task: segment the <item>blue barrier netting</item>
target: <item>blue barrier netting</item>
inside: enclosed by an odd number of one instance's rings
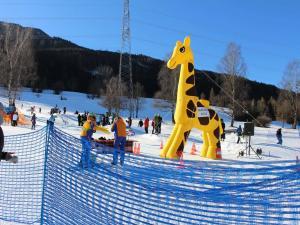
[[[38,223],[50,225],[63,225],[132,224],[154,224],[173,225],[186,224],[190,225],[213,224],[300,224],[300,166],[291,161],[241,162],[237,161],[210,161],[204,162],[184,161],[184,165],[176,161],[171,161],[144,155],[126,154],[124,166],[111,166],[112,156],[110,148],[101,145],[92,150],[92,168],[85,169],[80,166],[81,146],[80,140],[54,127],[50,126],[34,133],[16,136],[6,137],[6,149],[15,149],[19,156],[20,163],[14,165],[4,162],[0,162],[0,219],[25,223]]]

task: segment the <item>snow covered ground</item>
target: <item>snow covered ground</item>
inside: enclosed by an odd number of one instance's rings
[[[105,113],[106,111],[99,103],[100,99],[89,99],[85,94],[73,92],[64,92],[60,95],[53,95],[52,91],[45,91],[40,94],[33,93],[29,90],[25,90],[20,94],[20,99],[16,103],[17,108],[30,120],[30,107],[35,106],[37,118],[37,129],[45,126],[46,120],[50,117],[49,110],[57,105],[61,109],[66,106],[68,113],[57,115],[55,123],[56,126],[64,131],[79,138],[81,127],[77,126],[77,115],[73,113],[77,110],[81,113],[87,111],[97,113]],[[291,127],[286,124],[282,131],[283,135],[283,145],[277,145],[276,131],[282,124],[278,122],[273,122],[270,128],[263,128],[255,127],[255,135],[251,139],[251,144],[254,149],[261,148],[263,152],[262,160],[296,160],[297,155],[300,159],[300,131],[288,128]],[[153,104],[155,100],[151,99],[145,99],[145,103],[140,113],[140,118],[144,119],[147,115],[151,120],[157,112],[163,117],[162,132],[160,135],[151,134],[151,127],[149,127],[150,133],[146,135],[143,128],[138,127],[138,119],[133,119],[132,128],[136,134],[128,138],[141,142],[141,153],[155,156],[159,155],[161,143],[165,143],[172,130],[173,126],[171,122],[171,113],[167,111],[163,111],[154,107]],[[224,142],[221,143],[223,160],[259,161],[252,151],[250,157],[238,157],[238,152],[246,148],[245,140],[241,139],[243,143],[236,144],[237,136],[233,133],[228,133]],[[201,131],[194,129],[191,133],[184,151],[184,159],[199,160],[206,160],[198,155],[202,144]],[[12,127],[9,125],[3,125],[3,129],[6,135],[18,134],[31,132],[30,126],[24,126]],[[229,127],[230,119],[224,110],[216,107],[215,109],[224,120],[226,125],[226,130]],[[98,132],[94,135],[95,139],[101,136],[108,138],[113,138],[113,134],[108,135]],[[197,155],[189,155],[192,146],[194,142],[197,150]],[[0,97],[2,103],[7,104],[7,98]],[[123,111],[123,116],[127,119],[128,113]],[[243,124],[242,122],[235,122],[235,126]],[[37,112],[40,107],[42,109],[41,113]],[[61,95],[65,100],[61,101]]]
[[[46,91],[40,94],[33,93],[29,90],[24,90],[21,94],[19,99],[16,103],[17,108],[23,113],[28,120],[30,120],[30,107],[35,106],[37,118],[37,123],[36,130],[45,126],[47,120],[50,116],[50,109],[57,105],[61,110],[65,106],[67,109],[67,113],[58,115],[55,122],[55,126],[64,131],[79,138],[81,128],[77,124],[77,115],[73,113],[77,110],[81,113],[87,111],[97,113],[105,113],[106,111],[103,107],[99,105],[100,99],[88,99],[86,94],[71,92],[63,92],[62,95],[53,95],[51,91]],[[238,153],[246,148],[245,140],[242,139],[242,143],[236,144],[237,136],[233,133],[226,134],[226,140],[221,143],[222,147],[222,158],[230,164],[234,165],[236,161],[250,161],[254,162],[284,160],[296,160],[298,156],[300,159],[300,134],[299,130],[292,129],[286,124],[282,130],[283,136],[283,145],[277,145],[276,131],[282,124],[278,122],[273,122],[270,128],[263,128],[255,127],[255,135],[251,139],[251,144],[254,149],[261,148],[263,152],[261,161],[251,150],[251,156],[238,157]],[[154,107],[153,104],[155,100],[151,99],[145,99],[145,104],[140,114],[140,118],[144,119],[147,115],[151,120],[155,114],[159,113],[163,117],[162,132],[160,135],[151,134],[151,126],[149,134],[145,134],[144,129],[137,126],[139,119],[134,119],[132,127],[135,133],[130,139],[140,142],[141,146],[141,154],[145,154],[159,157],[160,147],[161,143],[165,143],[172,130],[173,126],[171,122],[171,113],[167,111],[163,111]],[[201,132],[195,129],[191,133],[184,151],[184,159],[205,161],[209,159],[200,158],[199,150],[202,144]],[[29,125],[25,125],[13,127],[5,123],[2,127],[6,136],[11,135],[32,132]],[[223,109],[215,108],[219,115],[224,119],[227,129],[230,123],[230,119]],[[94,135],[95,139],[99,137],[113,138],[113,133],[107,135],[97,131]],[[189,153],[194,142],[197,150],[196,156]],[[0,101],[7,106],[7,99],[0,95]],[[17,223],[12,223],[0,221],[0,225],[14,225]],[[127,119],[128,113],[123,111],[123,116]],[[236,127],[243,122],[235,122]],[[37,111],[41,107],[41,114]],[[66,99],[61,101],[61,96]]]

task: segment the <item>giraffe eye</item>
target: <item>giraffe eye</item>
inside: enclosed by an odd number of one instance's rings
[[[184,53],[185,51],[185,47],[182,47],[179,49],[181,53]]]

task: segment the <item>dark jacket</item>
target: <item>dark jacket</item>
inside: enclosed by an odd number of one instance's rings
[[[0,157],[2,155],[2,151],[4,146],[4,135],[1,125],[0,128]]]

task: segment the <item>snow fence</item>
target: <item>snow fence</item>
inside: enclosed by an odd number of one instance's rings
[[[124,166],[111,166],[112,155],[104,152],[110,152],[105,146],[92,150],[92,156],[94,164],[92,168],[84,169],[79,166],[81,151],[81,144],[79,139],[69,135],[49,124],[46,128],[28,134],[6,137],[4,150],[17,152],[19,159],[19,164],[0,163],[0,221],[18,222],[24,224],[66,225],[131,224],[151,224],[174,225],[185,224],[189,225],[210,224],[300,224],[300,166],[291,161],[269,161],[261,162],[217,161],[200,162],[188,161],[181,163],[143,155],[126,154]]]

